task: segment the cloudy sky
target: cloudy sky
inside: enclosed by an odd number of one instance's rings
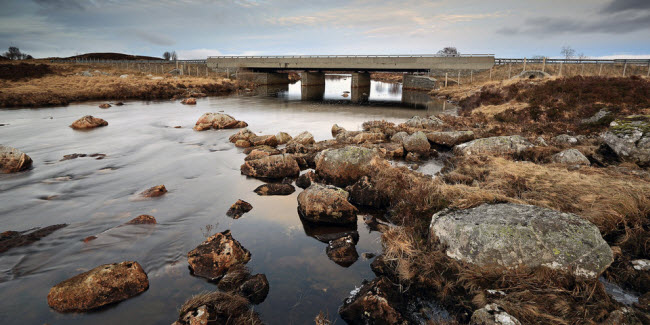
[[[559,56],[561,47],[567,45],[590,57],[626,56],[631,57],[650,57],[650,0],[408,0],[404,1],[368,0],[110,0],[0,0],[0,50],[13,45],[36,57],[67,56],[89,52],[114,52],[158,56],[167,50],[176,50],[181,59],[204,58],[209,55],[268,54],[410,54],[434,53],[445,46],[455,46],[463,53],[489,53],[502,57]]]

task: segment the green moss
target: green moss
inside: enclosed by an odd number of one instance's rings
[[[617,124],[609,129],[614,133],[617,134],[628,134],[634,132],[638,130],[645,134],[650,132],[650,115],[635,115],[615,120]]]

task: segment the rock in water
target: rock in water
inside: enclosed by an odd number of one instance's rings
[[[7,231],[0,233],[0,254],[12,248],[21,246],[25,246],[33,243],[48,235],[57,230],[67,226],[67,224],[56,224],[58,225],[53,225],[34,230],[28,233],[25,231],[20,232],[18,231]]]
[[[242,284],[239,288],[239,293],[244,297],[248,299],[251,303],[256,304],[263,302],[268,294],[269,290],[269,282],[264,274],[257,274],[252,276]]]
[[[430,132],[426,134],[429,141],[435,144],[450,147],[473,140],[474,138],[474,131],[447,131],[445,132]]]
[[[249,139],[249,142],[251,142],[253,146],[259,146],[264,145],[272,147],[276,147],[278,145],[278,141],[275,135],[261,135],[259,136],[254,136]]]
[[[111,106],[111,105],[107,103],[103,103],[105,104],[100,104],[99,107],[100,108],[104,109],[112,107]]]
[[[205,113],[198,119],[195,125],[194,130],[201,131],[211,129],[209,128],[219,129],[242,128],[248,125],[242,121],[238,121],[231,116],[227,114],[219,113]]]
[[[230,267],[239,264],[245,264],[250,260],[251,256],[250,252],[243,247],[238,241],[233,238],[229,230],[219,233],[210,237],[204,242],[188,253],[188,263],[194,275],[214,280],[220,277],[226,273]]]
[[[458,145],[454,147],[454,153],[462,155],[474,155],[493,154],[497,155],[518,153],[533,146],[528,140],[518,135],[514,135],[512,136],[501,136],[477,139],[469,142]]]
[[[108,124],[108,122],[100,118],[96,118],[92,116],[88,115],[77,120],[70,125],[71,128],[76,129],[87,129],[105,126],[109,125]]]
[[[408,152],[412,152],[421,155],[428,155],[430,149],[430,145],[427,137],[424,132],[418,131],[409,136],[408,136],[403,139],[403,143],[404,149]]]
[[[403,316],[398,310],[402,308],[404,303],[403,294],[391,282],[387,277],[381,276],[353,291],[353,295],[345,300],[339,311],[341,318],[350,324],[375,324],[382,325],[403,324],[407,323]]]
[[[52,287],[47,297],[49,306],[60,312],[79,311],[85,311],[130,298],[146,290],[149,285],[147,274],[137,262],[127,261],[119,263],[101,265],[89,271],[79,274]]]
[[[0,145],[0,171],[3,173],[12,173],[22,171],[27,169],[32,166],[32,159],[26,154],[17,149],[7,146]]]
[[[249,141],[252,137],[256,136],[252,131],[247,128],[243,128],[236,133],[230,136],[229,139],[230,142],[235,143],[240,140],[242,140]]]
[[[310,187],[306,189],[298,195],[298,209],[300,216],[309,221],[318,223],[339,224],[352,224],[356,223],[357,217],[357,210],[353,205],[348,202],[348,193],[340,188],[332,186],[325,186],[317,183],[313,183]]]
[[[558,153],[552,156],[551,158],[553,162],[558,163],[570,165],[590,165],[590,162],[587,157],[583,155],[580,151],[571,148]]]
[[[493,303],[485,305],[483,308],[477,310],[473,313],[470,321],[470,325],[522,325],[517,319],[510,315],[502,308]]]
[[[606,145],[613,150],[620,159],[627,161],[633,162],[643,167],[650,166],[650,116],[644,115],[630,116],[623,119],[616,120],[610,124],[609,130],[600,136]]]
[[[381,208],[386,207],[389,203],[388,197],[376,189],[367,176],[363,176],[354,184],[347,187],[346,186],[346,190],[350,195],[349,201],[359,206],[368,206],[377,208]]]
[[[164,185],[159,185],[150,188],[140,193],[141,196],[149,198],[154,197],[156,197],[164,195],[167,191]]]
[[[354,146],[349,146],[339,149],[327,149],[323,151],[316,156],[316,173],[327,182],[340,186],[344,186],[352,184],[357,181],[360,177],[367,174],[371,166],[372,159],[378,156],[373,150],[366,148]]]
[[[156,218],[150,215],[141,215],[126,223],[127,225],[144,224],[155,224],[157,223]]]
[[[543,266],[563,270],[574,269],[576,275],[585,278],[595,278],[605,270],[613,261],[613,253],[609,246],[601,236],[599,229],[591,223],[575,215],[530,205],[504,204],[485,204],[471,209],[455,211],[444,210],[434,215],[431,224],[432,239],[438,238],[442,244],[447,245],[447,255],[456,259],[483,266],[495,264],[507,267],[515,267],[521,264],[531,267]]]
[[[239,219],[243,214],[248,212],[252,210],[253,206],[249,203],[240,199],[230,207],[226,214],[231,217],[235,219]]]
[[[196,99],[191,97],[189,98],[187,98],[181,101],[182,104],[187,105],[196,105]]]
[[[181,308],[179,319],[171,325],[196,325],[219,324],[232,324],[261,325],[263,324],[259,317],[259,315],[250,308],[248,300],[234,293],[215,291],[208,293],[202,293],[194,296],[187,300]]]
[[[288,133],[284,132],[278,132],[275,136],[278,142],[278,144],[285,144],[289,142],[292,138]]]
[[[264,184],[258,187],[254,191],[259,195],[264,195],[262,196],[271,195],[287,195],[291,194],[295,192],[295,188],[291,184],[273,183],[268,184]]]
[[[296,181],[296,185],[301,188],[305,189],[309,187],[316,179],[316,176],[314,172],[310,170],[310,171],[307,172],[301,175],[300,175]]]
[[[286,143],[291,144],[296,144],[309,145],[315,143],[314,137],[313,136],[310,132],[306,131],[304,131],[296,136]]]
[[[326,249],[326,253],[329,258],[336,263],[347,268],[355,262],[356,262],[359,256],[356,250],[354,239],[350,235],[343,237],[330,241]]]
[[[242,174],[255,177],[274,179],[281,179],[287,177],[296,177],[300,174],[300,169],[298,164],[293,156],[289,154],[283,154],[279,155],[273,155],[254,160],[246,161],[240,168]]]

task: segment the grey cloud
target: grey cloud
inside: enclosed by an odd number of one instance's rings
[[[72,9],[79,10],[83,10],[87,7],[88,1],[78,0],[33,0],[33,2],[44,9],[51,10],[68,10]]]
[[[497,33],[504,35],[529,33],[540,34],[579,33],[585,34],[594,33],[617,34],[623,34],[630,33],[642,30],[650,29],[650,13],[644,13],[644,14],[632,16],[626,15],[611,15],[593,20],[545,17],[537,17],[526,20],[523,28],[518,29],[510,27],[500,28]]]
[[[171,46],[177,43],[172,39],[167,37],[162,34],[158,33],[150,33],[145,31],[139,30],[131,30],[126,33],[136,36],[139,39],[155,45],[166,46]]]
[[[650,9],[650,0],[614,0],[602,9],[602,13],[616,13],[629,10],[645,10]]]

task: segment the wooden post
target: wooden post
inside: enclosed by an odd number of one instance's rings
[[[650,77],[650,59],[648,62],[648,68],[647,77]]]
[[[584,75],[584,63],[581,63],[581,75]]]
[[[626,75],[626,72],[627,62],[626,60],[624,65],[623,72],[623,77],[627,76]]]
[[[447,87],[448,79],[448,73],[445,73],[445,87]],[[649,70],[650,72],[650,67]]]
[[[458,78],[457,82],[460,87],[461,82],[460,84],[460,75],[461,73],[459,69],[458,74]]]
[[[509,80],[511,77],[511,70],[512,66],[510,62],[509,64],[508,77]]]
[[[474,83],[473,82],[473,70],[470,70],[470,84]]]
[[[489,75],[489,79],[491,82],[492,78],[492,66],[490,69]]]
[[[543,59],[543,63],[542,72],[545,72],[546,58],[545,56]]]
[[[600,64],[598,76],[601,76],[602,72],[603,65],[601,62]]]
[[[527,60],[528,59],[524,58],[523,68],[522,72],[526,71],[526,66]]]

